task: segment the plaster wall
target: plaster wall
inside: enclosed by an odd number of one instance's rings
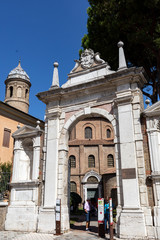
[[[11,136],[17,129],[17,125],[19,124],[22,128],[23,124],[18,121],[13,120],[10,118],[5,117],[1,115],[0,116],[0,147],[0,163],[8,163],[6,162],[12,163],[13,159],[13,138]],[[3,144],[4,128],[11,130],[10,134],[9,147],[4,147]]]

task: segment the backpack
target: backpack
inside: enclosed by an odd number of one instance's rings
[[[108,203],[104,205],[104,214],[110,213],[109,212],[109,203]]]

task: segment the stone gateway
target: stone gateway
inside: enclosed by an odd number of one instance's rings
[[[85,50],[68,76],[67,82],[60,87],[58,73],[58,63],[54,63],[54,69],[52,85],[48,91],[38,93],[37,97],[46,104],[45,125],[43,148],[43,175],[41,191],[37,190],[40,183],[38,175],[38,155],[40,160],[40,137],[42,133],[39,128],[18,130],[13,136],[16,140],[15,144],[14,165],[12,182],[11,201],[6,220],[6,230],[36,231],[41,232],[55,233],[55,213],[56,199],[61,199],[61,232],[69,231],[69,202],[70,188],[80,194],[84,201],[88,196],[95,198],[100,197],[104,194],[105,198],[114,195],[117,208],[117,233],[120,238],[136,238],[143,239],[160,238],[160,210],[159,196],[160,174],[158,162],[158,151],[156,156],[152,155],[150,169],[148,169],[150,162],[150,155],[146,153],[148,148],[147,138],[146,127],[142,122],[141,115],[148,118],[147,129],[149,138],[150,150],[158,145],[152,145],[152,140],[158,142],[159,130],[153,133],[150,127],[150,117],[149,110],[144,111],[142,94],[141,89],[146,82],[144,68],[127,68],[123,48],[123,42],[118,43],[119,51],[119,66],[118,71],[112,71],[108,63],[101,59],[98,53],[94,53],[92,49]],[[18,175],[19,168],[23,168],[21,164],[25,165],[26,171],[24,175]],[[13,215],[17,216],[14,224],[9,224]],[[28,153],[28,148],[32,148],[32,157]],[[31,141],[27,140],[29,135],[35,140]],[[29,211],[32,216],[32,222],[29,218]],[[154,122],[153,128],[156,124],[158,130],[159,124]],[[24,136],[26,133],[26,140],[22,140]],[[23,218],[20,217],[23,208]],[[150,199],[157,199],[154,203]],[[149,178],[151,184],[147,184]]]

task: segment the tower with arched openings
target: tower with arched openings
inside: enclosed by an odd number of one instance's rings
[[[31,85],[29,76],[28,76],[26,72],[22,69],[20,61],[19,62],[18,66],[11,71],[8,75],[6,80],[5,81],[6,89],[5,100],[4,102],[26,113],[28,113],[29,107],[29,94]]]

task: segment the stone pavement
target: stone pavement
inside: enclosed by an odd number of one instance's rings
[[[102,239],[98,237],[98,234],[96,234],[93,232],[84,232],[76,230],[74,230],[59,236],[56,236],[52,234],[33,233],[24,233],[9,231],[0,231],[0,240],[51,240],[55,239],[60,240],[95,240]],[[109,239],[109,234],[108,236],[107,234],[105,239]],[[116,239],[118,238],[113,238]]]
[[[66,233],[62,235],[58,236],[52,234],[32,233],[21,232],[7,231],[0,231],[0,240],[54,240],[52,239],[61,240],[94,240],[103,239],[99,237],[98,236],[98,225],[96,217],[94,220],[92,217],[91,226],[91,231],[85,231],[85,220],[84,216],[80,216],[82,217],[78,217],[78,220],[71,229],[70,232]],[[110,240],[108,239],[110,238],[108,234],[106,234],[105,237],[106,240]],[[120,239],[114,236],[114,240],[123,240],[121,239]],[[130,240],[134,240],[132,239],[127,239]]]
[[[98,226],[97,219],[93,219],[91,222],[91,231],[85,231],[85,220],[83,215],[82,217],[78,219],[78,220],[74,225],[70,232],[66,233],[62,235],[58,236],[51,234],[33,233],[28,233],[9,231],[0,231],[0,240],[51,240],[55,239],[60,240],[93,240],[102,239],[98,237]],[[109,239],[109,235],[106,234],[106,238],[104,239]],[[113,239],[117,239],[119,238],[115,238]]]

